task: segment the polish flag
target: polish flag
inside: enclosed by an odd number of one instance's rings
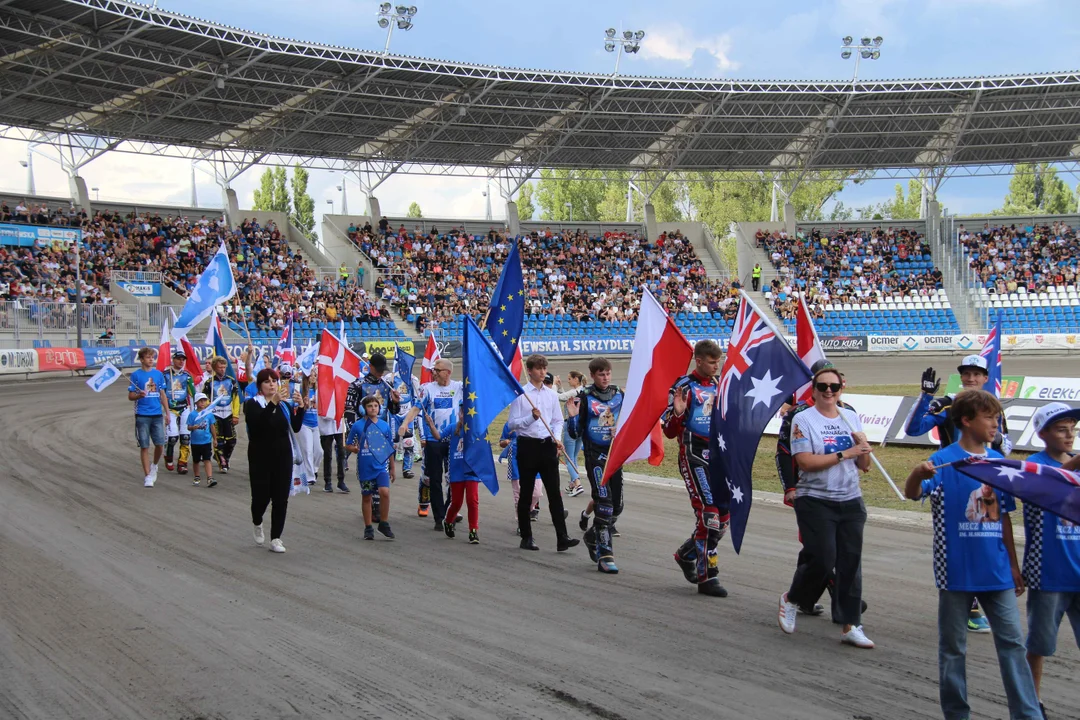
[[[434,381],[433,371],[435,362],[441,357],[433,335],[429,335],[422,362],[420,381],[421,385]]]
[[[202,385],[204,378],[204,373],[197,354],[185,334],[180,337],[181,347],[185,355],[185,364],[184,368],[192,377],[193,382],[197,388]],[[173,321],[173,326],[175,327],[177,318],[174,310],[170,306],[170,311]],[[216,319],[216,312],[213,318]]]
[[[168,322],[163,320],[162,330],[160,339],[156,364],[156,369],[163,372],[171,365],[171,355],[170,336]]]
[[[360,368],[360,357],[343,342],[324,329],[322,333],[317,361],[318,375],[317,414],[322,417],[334,418],[339,425],[342,419],[349,386],[358,377]]]
[[[511,361],[509,368],[514,377],[520,382],[522,378],[523,370],[523,362],[520,343],[515,348],[515,353]]]
[[[796,333],[797,337],[797,354],[808,368],[812,367],[817,361],[826,359],[822,349],[805,300],[805,296],[800,295],[797,304]],[[795,393],[797,402],[812,402],[812,380]]]
[[[603,483],[628,461],[647,459],[654,466],[663,461],[664,453],[659,419],[667,407],[670,388],[678,378],[684,375],[693,355],[693,347],[649,291],[645,289],[638,315],[638,322],[623,403],[604,470]]]

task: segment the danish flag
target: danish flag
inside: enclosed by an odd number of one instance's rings
[[[434,381],[433,371],[435,362],[440,359],[440,354],[433,335],[429,335],[422,363],[420,379],[421,385]]]
[[[322,417],[334,418],[335,422],[340,423],[344,413],[344,408],[349,386],[358,377],[360,368],[360,358],[339,339],[324,329],[322,332],[317,362],[318,368],[318,415]]]

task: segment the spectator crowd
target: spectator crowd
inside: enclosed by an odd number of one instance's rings
[[[987,223],[980,230],[967,230],[962,224],[958,230],[958,238],[968,258],[969,266],[988,294],[1005,295],[1018,292],[1021,288],[1028,293],[1042,293],[1052,286],[1065,287],[1076,283],[1080,252],[1077,248],[1076,230],[1061,220],[1049,224],[1019,227],[1014,224],[1007,226],[998,226]]]

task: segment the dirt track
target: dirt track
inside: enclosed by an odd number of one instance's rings
[[[600,577],[581,548],[557,555],[549,522],[537,528],[538,554],[517,550],[508,486],[497,498],[482,494],[480,547],[432,533],[429,522],[415,517],[414,486],[399,480],[393,492],[395,541],[362,542],[358,493],[298,497],[290,506],[285,556],[273,555],[251,543],[243,438],[232,471],[216,489],[192,488],[188,479],[162,472],[156,488],[142,489],[129,405],[119,384],[100,397],[74,381],[0,386],[0,718],[607,718],[937,718],[936,611],[927,533],[887,526],[868,527],[864,560],[867,634],[879,644],[873,652],[841,647],[838,629],[824,619],[800,617],[797,634],[785,637],[775,625],[776,600],[788,582],[797,548],[791,511],[760,506],[755,510],[742,557],[735,556],[726,540],[721,552],[722,577],[732,596],[722,600],[699,598],[671,561],[671,553],[691,528],[688,503],[679,489],[631,485],[616,550],[622,574]],[[974,714],[981,719],[1008,716],[990,636],[970,637],[968,679]],[[1044,678],[1044,699],[1053,717],[1080,716],[1080,657],[1066,629]],[[583,497],[567,502],[573,517],[584,504]]]

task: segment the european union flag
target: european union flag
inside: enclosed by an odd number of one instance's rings
[[[524,394],[520,385],[470,316],[466,316],[463,335],[463,378],[462,427],[464,460],[469,469],[495,494],[498,486],[490,445],[487,439],[487,429],[496,416],[518,396]]]
[[[1080,524],[1080,474],[1060,468],[1024,461],[973,456],[953,463],[954,469],[980,482],[1002,491],[1073,523]]]
[[[376,462],[380,464],[387,462],[390,457],[394,452],[393,445],[388,442],[384,433],[375,423],[369,421],[365,424],[364,433],[364,442],[367,446]]]
[[[413,389],[412,378],[412,373],[415,360],[414,356],[406,352],[399,346],[395,343],[395,374],[398,380],[396,385],[400,387],[403,383],[410,393]]]
[[[743,292],[727,351],[713,408],[709,453],[710,485],[715,505],[722,511],[729,505],[732,542],[736,553],[740,551],[752,500],[752,468],[759,442],[766,426],[789,396],[812,379],[806,366]]]
[[[515,241],[491,298],[485,327],[497,347],[505,365],[509,366],[513,359],[523,330],[525,301],[522,269],[518,245]]]

